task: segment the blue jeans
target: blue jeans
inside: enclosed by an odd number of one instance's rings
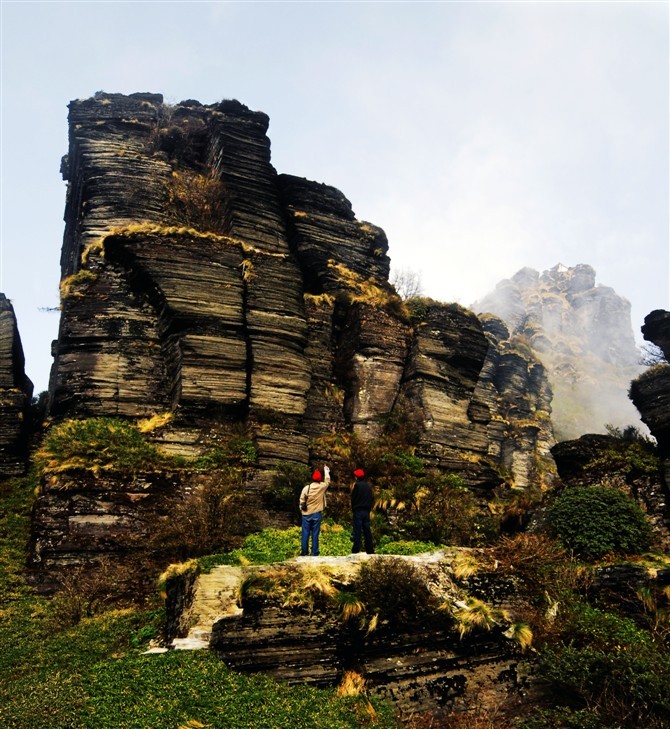
[[[360,553],[361,543],[361,532],[363,536],[365,544],[365,551],[369,554],[374,553],[373,543],[370,522],[370,512],[367,510],[355,510],[353,513],[353,553]]]
[[[319,556],[319,536],[322,517],[322,512],[318,512],[311,514],[302,516],[302,529],[301,556],[308,556],[309,538],[311,534],[312,539],[312,547],[311,556]]]

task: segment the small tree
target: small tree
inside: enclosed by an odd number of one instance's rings
[[[423,296],[423,287],[420,272],[407,268],[396,269],[392,274],[390,281],[403,301]]]

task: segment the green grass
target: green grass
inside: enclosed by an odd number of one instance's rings
[[[244,564],[264,564],[280,562],[300,555],[301,543],[301,526],[295,526],[284,530],[268,529],[247,536],[242,546],[230,552],[207,556],[200,560],[202,569],[206,571],[219,564],[239,565]],[[350,530],[327,520],[322,525],[319,541],[321,556],[345,556],[351,553],[352,540]]]
[[[0,482],[0,713],[0,726],[16,729],[112,729],[148,729],[178,727],[192,721],[214,728],[295,727],[297,716],[302,727],[347,728],[366,726],[370,723],[366,700],[338,698],[335,691],[286,686],[263,676],[248,676],[232,672],[212,652],[178,652],[149,656],[140,655],[144,645],[162,621],[162,609],[155,606],[109,611],[81,621],[75,627],[63,628],[50,601],[33,593],[23,576],[29,530],[30,507],[37,480],[35,473],[28,477]],[[383,729],[395,726],[392,708],[386,703],[373,701],[379,718],[374,726]]]
[[[415,540],[401,541],[395,540],[387,541],[389,538],[382,538],[376,550],[378,554],[401,555],[415,555],[434,551],[439,548],[431,542],[427,542]]]
[[[266,529],[248,536],[241,547],[230,552],[206,556],[200,559],[201,568],[206,572],[216,565],[266,564],[280,562],[299,556],[301,544],[301,527],[295,526],[284,530]],[[351,528],[342,526],[328,519],[322,525],[319,542],[321,556],[346,556],[351,554],[352,542]],[[437,548],[433,543],[417,541],[393,541],[388,537],[383,537],[380,542],[376,551],[380,554],[410,555],[433,551]]]
[[[157,656],[134,656],[122,661],[110,661],[94,666],[84,682],[89,696],[88,707],[90,712],[82,726],[98,729],[120,729],[135,727],[176,727],[191,721],[214,727],[233,729],[252,727],[310,727],[322,729],[342,729],[366,725],[366,701],[336,698],[334,692],[300,686],[290,687],[260,675],[244,676],[229,669],[211,652],[174,652]],[[375,727],[394,727],[393,714],[386,705],[375,703],[378,720]]]

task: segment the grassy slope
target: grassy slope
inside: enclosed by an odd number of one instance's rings
[[[285,686],[262,676],[246,676],[232,672],[209,652],[179,652],[144,657],[137,645],[147,626],[158,621],[161,613],[157,609],[112,611],[81,621],[75,628],[60,628],[52,604],[32,592],[22,575],[29,525],[29,506],[35,483],[34,478],[6,480],[0,487],[0,725],[20,729],[87,727],[94,729],[161,727],[198,726],[235,728],[250,727],[295,727],[297,718],[302,727],[344,728],[369,725],[371,718],[367,700],[338,698],[334,691]],[[377,717],[374,726],[382,728],[395,726],[390,706],[374,701]]]

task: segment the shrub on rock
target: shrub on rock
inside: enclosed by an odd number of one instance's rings
[[[650,544],[651,531],[643,512],[634,500],[622,492],[615,489],[599,486],[569,488],[558,496],[549,511],[549,522],[564,546],[585,559],[597,559],[608,553],[623,554],[634,554],[645,550]]]

